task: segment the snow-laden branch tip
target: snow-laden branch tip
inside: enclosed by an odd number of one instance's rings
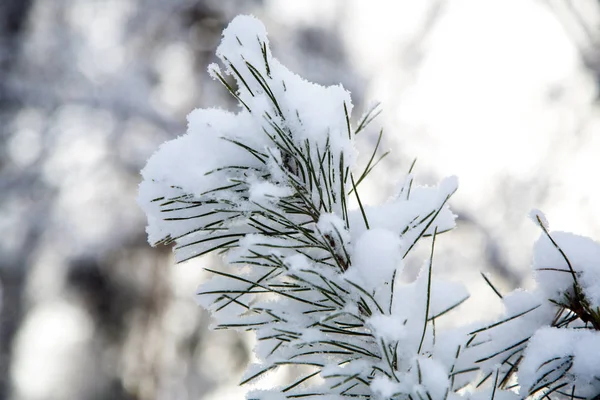
[[[534,268],[539,287],[531,292],[517,291],[500,297],[507,309],[504,317],[468,328],[436,329],[436,321],[449,315],[468,298],[468,292],[460,283],[440,281],[435,275],[435,243],[439,235],[455,228],[455,217],[447,204],[458,186],[456,177],[447,178],[434,188],[415,185],[411,167],[397,195],[381,205],[362,204],[358,185],[371,174],[377,163],[381,132],[367,166],[357,165],[356,134],[365,131],[379,112],[374,108],[353,124],[351,95],[340,85],[327,87],[308,82],[288,70],[272,55],[265,28],[255,17],[239,16],[225,30],[217,53],[220,63],[209,65],[209,73],[239,102],[237,112],[214,109],[195,110],[189,115],[187,134],[162,145],[143,170],[138,200],[148,217],[148,236],[151,244],[172,244],[179,263],[212,252],[223,253],[227,266],[207,268],[214,276],[199,289],[198,302],[213,313],[215,328],[255,331],[257,362],[248,368],[241,383],[250,383],[276,369],[296,365],[304,366],[299,376],[280,387],[248,393],[248,399],[318,398],[323,399],[363,398],[372,400],[483,398],[513,399],[547,394],[592,396],[600,393],[599,375],[582,346],[598,348],[600,291],[599,246],[588,239],[548,231],[547,221],[539,211],[531,214],[544,232],[535,250]],[[432,246],[416,280],[408,283],[402,272],[418,242]],[[351,195],[357,199],[358,209],[349,208]],[[548,349],[548,341],[568,342]]]

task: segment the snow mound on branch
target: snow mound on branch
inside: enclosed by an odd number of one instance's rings
[[[600,350],[600,336],[598,332],[579,329],[562,329],[546,327],[538,330],[531,339],[519,368],[518,378],[524,394],[530,393],[565,374],[568,381],[577,387],[577,395],[590,399],[600,391],[600,364],[599,360]]]
[[[584,293],[585,297],[593,308],[600,308],[600,244],[589,238],[565,232],[553,232],[549,233],[556,245],[546,235],[542,235],[534,247],[534,261],[533,265],[536,281],[543,292],[550,298],[559,302],[564,302],[564,294],[572,295],[574,281],[573,272]]]
[[[326,87],[308,82],[290,71],[272,57],[265,28],[259,20],[250,16],[240,16],[233,20],[223,34],[222,42],[216,51],[224,70],[215,63],[208,67],[212,77],[225,83],[226,75],[234,77],[237,88],[228,87],[239,102],[240,108],[237,113],[214,109],[199,109],[192,111],[188,117],[188,128],[186,134],[164,144],[150,159],[141,173],[143,178],[139,191],[138,202],[148,217],[147,237],[152,245],[165,241],[177,241],[176,256],[180,261],[201,253],[208,247],[201,245],[203,236],[198,222],[217,223],[222,217],[222,202],[227,202],[229,209],[241,211],[255,209],[254,203],[261,205],[288,196],[291,192],[285,169],[294,167],[293,162],[273,143],[275,137],[291,148],[305,150],[313,164],[318,166],[323,155],[328,151],[337,157],[329,160],[335,167],[341,163],[351,169],[357,156],[350,136],[346,117],[353,110],[350,95],[341,85]],[[318,193],[316,186],[310,194],[315,201]],[[337,185],[338,190],[347,190],[347,184]],[[340,176],[330,176],[330,180],[339,182]],[[332,206],[340,214],[339,203]],[[230,227],[236,223],[232,219],[225,227]],[[266,175],[270,176],[269,181],[262,179]],[[233,190],[222,190],[230,186]]]

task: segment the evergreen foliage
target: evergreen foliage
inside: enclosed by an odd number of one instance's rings
[[[249,393],[248,399],[322,398],[409,399],[565,397],[590,398],[600,395],[600,360],[595,365],[581,348],[583,342],[600,357],[600,294],[592,282],[600,273],[593,270],[598,245],[587,239],[551,235],[540,212],[533,217],[543,230],[535,263],[540,288],[532,292],[517,291],[503,297],[485,278],[507,307],[505,318],[475,327],[436,330],[436,321],[457,308],[469,296],[461,285],[434,279],[435,243],[439,235],[454,228],[454,218],[447,204],[457,187],[456,178],[446,178],[436,187],[416,186],[410,170],[393,198],[379,206],[368,207],[361,202],[359,187],[386,153],[380,154],[381,130],[366,166],[358,168],[354,137],[365,132],[380,110],[375,106],[353,124],[351,96],[340,86],[323,87],[307,82],[284,68],[272,55],[263,25],[252,17],[237,17],[226,30],[217,53],[223,68],[212,64],[208,71],[239,101],[240,109],[236,114],[220,110],[197,110],[190,114],[187,134],[162,146],[143,171],[144,180],[140,187],[140,203],[149,217],[148,237],[153,245],[174,243],[177,260],[181,262],[215,251],[225,256],[227,268],[207,268],[214,277],[200,288],[197,298],[214,315],[216,328],[255,331],[258,363],[249,367],[241,383],[250,383],[278,367],[302,365],[302,375],[281,387]],[[418,242],[426,242],[432,249],[415,281],[406,283],[401,274],[408,257]],[[587,251],[574,265],[564,243],[577,253],[584,241]],[[565,286],[545,284],[559,273],[568,278]],[[570,343],[548,348],[549,339]]]

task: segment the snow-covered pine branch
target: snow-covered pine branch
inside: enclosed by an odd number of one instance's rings
[[[264,26],[252,16],[237,17],[224,32],[217,54],[222,64],[208,66],[211,76],[222,83],[239,103],[238,113],[215,109],[194,110],[188,117],[188,133],[162,145],[143,170],[138,201],[148,216],[148,234],[151,244],[174,244],[178,263],[212,252],[223,254],[228,267],[207,269],[215,276],[200,288],[198,299],[214,316],[216,329],[254,330],[257,340],[255,351],[259,363],[249,366],[242,383],[250,382],[281,366],[304,365],[303,375],[281,387],[249,393],[248,399],[320,398],[325,399],[364,398],[369,399],[538,398],[552,391],[553,397],[592,398],[600,393],[600,363],[592,361],[586,345],[600,358],[599,331],[599,246],[588,239],[549,233],[539,213],[535,215],[545,234],[537,245],[534,265],[540,286],[535,292],[516,292],[503,297],[507,316],[472,329],[435,330],[435,321],[469,298],[462,285],[439,281],[432,276],[436,235],[453,229],[455,217],[446,204],[457,187],[456,178],[448,178],[435,187],[419,187],[409,173],[394,197],[383,205],[367,207],[360,202],[360,185],[383,155],[379,155],[380,134],[368,164],[359,169],[354,140],[377,115],[377,109],[370,110],[353,125],[351,95],[340,86],[324,87],[306,81],[286,69],[272,56]],[[415,282],[405,283],[400,278],[408,253],[426,236],[432,251]],[[356,199],[357,208],[349,208],[350,199]],[[548,340],[560,342],[548,347]]]
[[[564,232],[550,232],[546,218],[541,212],[534,210],[530,216],[543,232],[535,247],[532,267],[537,286],[533,291],[516,290],[502,298],[505,306],[505,314],[501,319],[471,332],[465,351],[482,370],[482,377],[477,384],[493,379],[497,388],[505,389],[518,387],[521,398],[557,398],[598,399],[600,395],[600,245],[588,238]]]

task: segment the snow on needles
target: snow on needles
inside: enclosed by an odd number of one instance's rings
[[[306,81],[285,68],[272,56],[265,28],[255,17],[239,16],[225,29],[217,54],[221,64],[209,65],[209,72],[238,102],[237,113],[215,109],[194,110],[188,117],[187,133],[161,146],[142,171],[138,202],[148,216],[148,239],[151,244],[173,244],[178,263],[212,252],[223,253],[227,266],[206,268],[214,276],[200,287],[197,301],[212,313],[215,328],[254,331],[256,362],[247,369],[241,383],[252,383],[275,369],[303,365],[300,376],[276,388],[250,391],[246,398],[268,400],[295,398],[344,399],[349,397],[378,400],[403,399],[510,399],[531,396],[568,389],[588,399],[600,393],[598,364],[600,319],[600,246],[590,239],[559,232],[550,233],[545,216],[536,210],[530,215],[544,232],[536,245],[533,266],[538,287],[530,292],[519,290],[502,297],[506,316],[471,327],[436,329],[436,320],[444,318],[468,298],[468,291],[460,284],[441,281],[435,277],[435,243],[439,235],[454,228],[456,218],[447,204],[458,185],[456,177],[445,178],[437,187],[419,187],[409,173],[395,196],[382,205],[362,206],[358,186],[371,170],[358,165],[354,137],[371,119],[368,114],[354,127],[350,94],[340,86],[325,87]],[[402,275],[409,254],[421,241],[432,249],[415,280],[407,283]],[[356,196],[358,208],[349,209],[350,196]]]

